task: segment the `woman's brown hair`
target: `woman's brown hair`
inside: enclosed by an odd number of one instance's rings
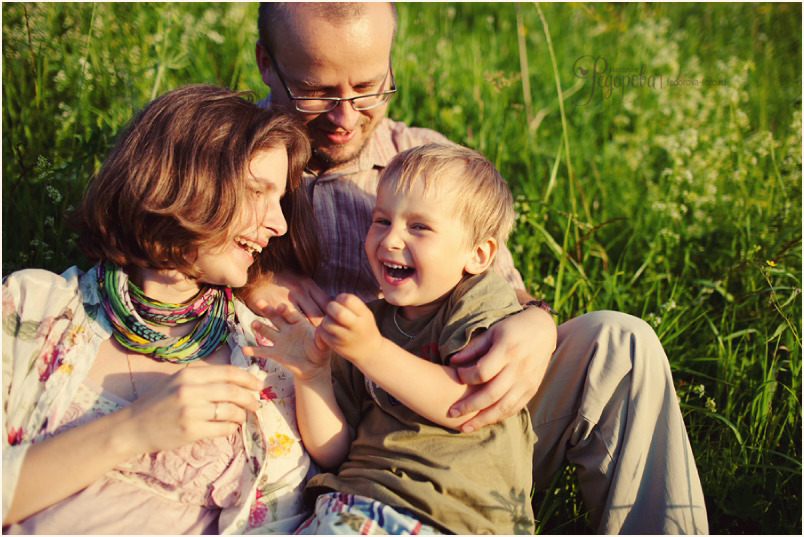
[[[191,85],[166,93],[138,112],[120,135],[97,175],[89,183],[82,203],[69,217],[79,232],[79,243],[85,255],[93,262],[108,261],[120,266],[136,266],[152,269],[176,269],[195,278],[194,261],[200,245],[215,247],[232,238],[227,234],[240,204],[246,202],[248,167],[253,155],[259,150],[285,147],[288,155],[288,184],[281,206],[290,231],[285,236],[273,238],[250,273],[288,269],[311,276],[318,263],[318,240],[311,208],[304,191],[300,187],[302,170],[310,155],[309,141],[299,119],[274,109],[263,109],[243,97],[251,94],[205,85]]]

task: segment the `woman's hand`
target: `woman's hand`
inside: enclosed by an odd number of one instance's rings
[[[316,336],[322,340],[337,353],[356,365],[376,355],[383,343],[383,338],[378,329],[374,316],[362,300],[353,294],[342,293],[328,305],[326,311],[327,315],[316,330]]]
[[[450,410],[449,417],[456,417],[476,411],[481,411],[470,420],[463,424],[462,429],[467,432],[497,422],[514,414],[526,406],[540,386],[557,341],[557,329],[551,315],[540,308],[530,307],[495,324],[485,332],[472,339],[468,346],[451,358],[451,365],[457,367],[460,379],[467,384],[474,385],[486,384],[477,391],[457,402]]]
[[[235,433],[246,418],[246,413],[257,409],[257,392],[263,385],[254,375],[231,365],[212,365],[183,369],[158,383],[132,403],[119,410],[60,433],[28,447],[9,511],[4,514],[3,525],[15,523],[81,490],[102,477],[105,473],[134,456],[152,452],[169,450],[200,439]]]
[[[169,450],[200,439],[234,434],[246,420],[247,412],[256,412],[258,405],[257,395],[263,384],[253,375],[237,367],[229,365],[211,365],[200,367],[189,367],[181,370],[155,385],[130,405],[121,410],[130,418],[132,455],[149,452]]]
[[[244,355],[271,359],[283,365],[298,379],[307,380],[323,374],[330,375],[329,369],[331,353],[328,346],[315,337],[315,328],[300,312],[289,307],[285,304],[280,304],[276,310],[266,307],[261,310],[262,315],[271,322],[272,327],[256,319],[251,325],[257,335],[271,344],[243,348]]]

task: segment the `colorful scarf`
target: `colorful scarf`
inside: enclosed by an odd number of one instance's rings
[[[218,286],[206,286],[191,300],[182,304],[163,303],[148,298],[128,277],[123,269],[107,262],[96,265],[102,305],[112,325],[115,338],[126,349],[149,356],[157,360],[178,363],[187,363],[203,359],[218,349],[228,338],[230,330],[227,324],[234,321],[234,307],[231,288]],[[190,333],[182,337],[170,337],[149,328],[144,321],[157,325],[168,326],[186,323],[198,319],[197,325]]]

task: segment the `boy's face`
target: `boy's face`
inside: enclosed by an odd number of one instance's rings
[[[441,301],[460,281],[475,255],[475,251],[463,223],[457,216],[454,197],[451,193],[455,178],[442,178],[425,195],[421,179],[417,180],[409,193],[394,193],[392,186],[382,186],[378,191],[371,224],[365,242],[366,251],[374,273],[388,302],[401,307],[403,315],[409,319],[417,318],[437,308]]]

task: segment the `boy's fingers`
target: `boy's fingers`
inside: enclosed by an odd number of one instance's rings
[[[367,307],[361,299],[355,295],[350,293],[342,293],[336,298],[336,302],[340,303],[349,311],[356,315],[362,314],[364,311],[368,311]]]
[[[349,308],[344,305],[340,299],[340,297],[334,301],[330,302],[327,308],[327,316],[323,323],[327,323],[328,319],[335,325],[342,325],[351,321],[354,317],[354,315]]]
[[[323,331],[316,330],[314,337],[314,344],[317,350],[322,351],[327,351],[330,347],[324,336]]]

